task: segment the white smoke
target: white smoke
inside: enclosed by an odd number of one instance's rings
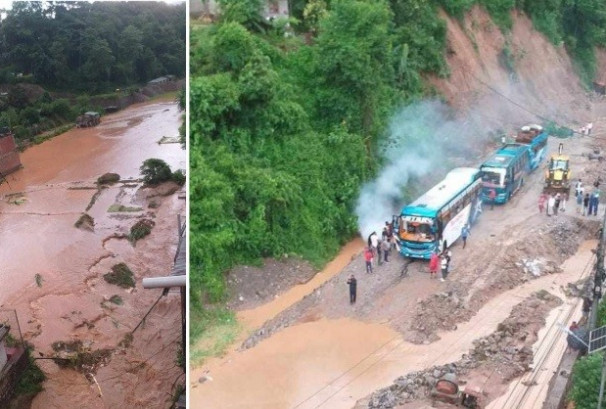
[[[399,214],[403,205],[404,190],[411,177],[421,177],[437,170],[443,170],[446,164],[456,162],[458,166],[475,166],[479,164],[482,149],[489,133],[496,132],[498,125],[491,115],[487,115],[488,109],[494,113],[495,104],[482,104],[466,113],[464,118],[455,118],[452,110],[445,103],[435,100],[425,100],[403,108],[391,120],[387,136],[380,147],[380,155],[384,165],[377,178],[362,187],[356,208],[360,233],[365,238],[375,230],[379,235],[386,221],[391,221],[393,215]],[[496,144],[500,138],[496,133],[492,136]],[[423,186],[423,190],[428,190],[432,186]],[[511,109],[507,105],[502,108]]]
[[[483,150],[488,142],[498,143],[505,130],[511,133],[526,124],[544,122],[538,115],[570,123],[583,110],[578,108],[578,84],[564,82],[563,90],[559,87],[543,87],[535,85],[548,78],[547,83],[562,84],[562,73],[556,67],[543,70],[538,78],[521,78],[515,81],[499,79],[485,80],[491,84],[492,91],[481,84],[476,84],[477,88],[458,95],[458,99],[466,101],[463,105],[472,106],[456,116],[453,110],[442,102],[433,100],[417,102],[401,109],[392,119],[384,143],[380,146],[379,153],[383,167],[376,179],[363,186],[356,207],[359,229],[364,239],[375,230],[380,235],[385,221],[392,220],[392,215],[399,214],[404,204],[404,191],[411,177],[420,177],[439,170],[443,173],[455,166],[478,166],[487,154]],[[419,186],[421,191],[426,191],[433,186]],[[555,98],[553,94],[565,93],[561,98]]]

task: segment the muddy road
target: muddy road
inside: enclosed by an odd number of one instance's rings
[[[412,263],[408,277],[401,278],[402,259],[397,255],[389,264],[376,267],[376,275],[365,275],[363,258],[359,254],[338,273],[314,286],[297,286],[266,305],[238,313],[239,320],[245,324],[245,332],[226,356],[209,360],[191,373],[192,408],[339,408],[366,407],[371,392],[388,385],[398,376],[457,361],[472,349],[474,340],[491,334],[508,316],[514,307],[536,291],[545,290],[563,300],[562,314],[550,315],[546,325],[553,329],[555,320],[578,318],[578,298],[567,298],[561,289],[587,275],[586,265],[592,254],[586,240],[594,238],[601,217],[583,217],[576,214],[574,202],[567,203],[567,211],[553,218],[538,213],[537,201],[542,187],[542,170],[532,175],[510,203],[492,210],[485,208],[478,225],[474,227],[465,249],[457,242],[452,248],[454,270],[445,283],[429,279],[425,262]],[[599,140],[576,137],[565,142],[565,152],[571,156],[573,174],[591,184],[602,170],[599,165],[584,156]],[[358,278],[358,300],[354,307],[349,305],[346,280],[351,273]],[[493,393],[491,400],[506,392],[508,385],[504,384]],[[560,140],[551,138],[549,146],[551,152],[556,151]],[[606,122],[601,118],[595,126],[602,130]],[[541,341],[551,329],[537,336]],[[351,252],[351,243],[344,251]],[[282,297],[290,301],[281,304]]]
[[[153,157],[163,159],[174,169],[185,168],[186,156],[178,144],[157,144],[163,136],[177,137],[181,114],[173,100],[166,99],[133,106],[116,114],[104,116],[99,127],[73,130],[21,153],[23,168],[8,177],[10,185],[0,185],[0,258],[3,262],[0,274],[4,284],[0,293],[2,308],[17,309],[24,339],[34,346],[36,356],[53,354],[52,343],[81,341],[87,351],[108,350],[107,356],[95,369],[78,372],[72,369],[61,369],[51,361],[38,361],[48,377],[43,390],[34,400],[31,408],[112,408],[124,406],[139,408],[167,408],[172,388],[181,371],[175,364],[180,343],[180,305],[178,293],[172,292],[163,298],[127,344],[117,345],[137,324],[160,295],[162,290],[142,290],[141,278],[169,274],[177,244],[177,215],[185,212],[184,193],[176,186],[151,189],[141,189],[139,168],[144,160]],[[118,263],[125,263],[134,273],[135,287],[128,290],[106,282],[102,277]],[[150,235],[132,245],[126,238],[132,226],[140,219],[154,220],[155,224]],[[119,173],[121,181],[106,188],[97,190],[96,179],[106,172]],[[85,211],[95,220],[92,230],[75,228],[74,224]],[[93,373],[100,387],[95,385],[86,373]]]

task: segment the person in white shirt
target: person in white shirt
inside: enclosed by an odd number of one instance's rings
[[[591,122],[589,123],[588,123],[586,127],[587,133],[587,135],[590,135],[592,131],[593,125],[593,123]]]

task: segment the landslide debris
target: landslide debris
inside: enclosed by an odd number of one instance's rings
[[[54,358],[57,365],[63,368],[71,368],[83,373],[90,373],[95,374],[99,368],[108,364],[111,359],[112,353],[112,349],[104,349],[92,350],[89,345],[85,345],[82,341],[78,340],[72,341],[56,341],[51,345],[55,354]]]
[[[379,390],[370,395],[365,406],[371,409],[391,409],[409,402],[427,399],[437,380],[447,374],[456,375],[460,385],[481,379],[493,387],[495,383],[505,384],[529,370],[533,360],[532,345],[536,342],[539,330],[545,325],[545,318],[550,310],[562,304],[562,300],[546,291],[538,291],[514,307],[508,318],[498,325],[497,330],[490,335],[474,341],[474,348],[460,360],[444,365],[434,366],[425,370],[413,372],[397,378],[391,386]],[[496,398],[488,392],[488,401]]]
[[[233,309],[250,309],[269,301],[295,285],[304,284],[314,277],[317,271],[307,262],[297,257],[288,257],[281,260],[269,259],[264,260],[263,265],[258,267],[252,266],[238,266],[227,273],[226,281],[231,298],[227,305]]]
[[[128,266],[124,263],[120,263],[113,266],[110,272],[107,273],[103,276],[106,282],[113,284],[126,289],[130,288],[135,287],[134,275]]]

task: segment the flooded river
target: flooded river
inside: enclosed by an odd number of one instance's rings
[[[67,369],[59,369],[52,361],[38,361],[48,376],[44,391],[34,400],[33,408],[113,408],[126,406],[136,408],[166,408],[173,383],[182,372],[175,365],[180,337],[180,317],[179,298],[174,292],[162,299],[135,335],[131,346],[117,348],[119,341],[136,326],[160,294],[161,290],[142,290],[141,277],[169,275],[177,243],[177,214],[184,214],[185,202],[178,193],[154,197],[140,191],[139,168],[144,160],[152,157],[163,159],[173,170],[186,167],[186,155],[178,144],[157,144],[163,136],[177,137],[181,114],[173,100],[160,100],[133,106],[121,112],[103,117],[101,125],[95,128],[73,129],[21,154],[22,169],[8,177],[9,184],[0,185],[0,257],[2,261],[0,303],[4,309],[16,309],[24,338],[34,345],[36,354],[50,355],[52,342],[80,340],[92,350],[108,347],[113,353],[107,365],[99,369],[96,376],[100,388],[89,382],[83,374]],[[102,276],[122,261],[135,273],[136,288],[128,291],[105,282]],[[142,218],[154,220],[155,226],[150,235],[133,246],[123,238],[135,222]],[[95,180],[106,172],[118,173],[122,180],[133,179],[131,183],[118,183],[97,193]],[[75,228],[74,224],[87,208],[95,223],[93,232]],[[131,207],[130,212],[109,212],[109,207],[115,204]],[[111,297],[120,299],[119,303],[108,302]]]

